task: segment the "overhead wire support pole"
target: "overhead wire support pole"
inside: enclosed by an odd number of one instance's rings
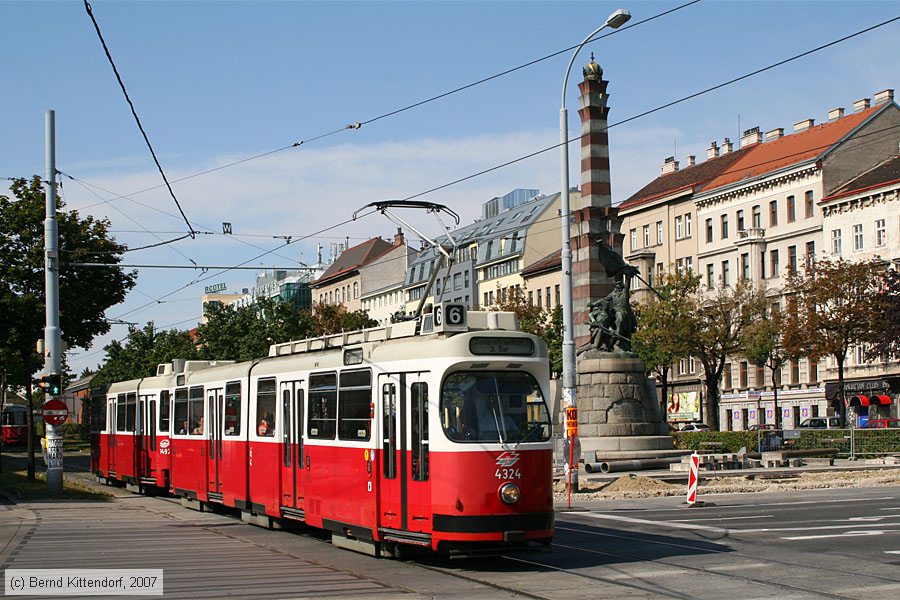
[[[61,374],[61,357],[62,349],[59,316],[59,262],[56,179],[55,142],[55,111],[47,110],[45,117],[45,158],[46,168],[44,182],[46,187],[45,204],[46,211],[44,224],[45,236],[45,295],[46,321],[44,335],[44,367],[46,375]],[[45,430],[47,442],[47,486],[50,495],[61,495],[63,486],[62,429],[60,425],[45,423]]]

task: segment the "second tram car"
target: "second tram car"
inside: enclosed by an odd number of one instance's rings
[[[291,519],[331,531],[334,544],[375,554],[396,555],[405,544],[451,554],[524,546],[533,541],[549,544],[554,532],[551,426],[547,402],[550,366],[542,339],[519,331],[513,313],[466,312],[462,305],[443,305],[443,315],[456,310],[453,324],[435,322],[433,316],[383,327],[272,346],[266,359],[237,363],[176,360],[160,366],[154,377],[112,384],[96,403],[94,469],[101,478],[148,487],[159,487],[195,502],[220,504],[242,510],[251,519]]]
[[[14,445],[25,444],[27,441],[26,407],[19,405],[8,405],[3,408],[2,415],[2,425],[0,425],[0,432],[2,432],[2,441],[3,445]]]

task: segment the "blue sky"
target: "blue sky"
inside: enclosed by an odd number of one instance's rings
[[[364,120],[576,44],[617,7],[629,8],[633,23],[683,4],[669,2],[96,2],[92,8],[145,127],[170,178],[175,179]],[[375,200],[404,197],[557,143],[561,84],[568,53],[419,108],[277,154],[174,185],[190,220],[219,231],[222,221],[232,221],[235,233],[261,235],[234,239],[214,235],[127,255],[130,263],[233,264],[249,258],[282,243],[271,235],[301,236],[346,219],[356,208]],[[0,43],[4,80],[0,117],[0,178],[43,173],[43,121],[46,108],[57,110],[58,169],[83,180],[123,195],[161,183],[81,2],[0,2]],[[610,83],[610,123],[615,122],[899,15],[899,2],[702,2],[588,45],[578,59],[569,85],[570,130],[577,131],[577,70],[594,52]],[[666,155],[705,157],[705,147],[757,124],[764,131],[809,118],[825,121],[827,110],[899,85],[900,21],[777,69],[610,130],[613,201],[621,201],[656,176]],[[425,197],[449,205],[471,222],[482,202],[516,187],[535,187],[546,193],[558,191],[558,155],[555,151]],[[116,238],[134,247],[158,241],[141,228],[157,232],[184,231],[184,222],[137,203],[111,196],[64,179],[63,195],[69,206],[112,219]],[[146,271],[124,304],[110,309],[107,316],[166,325],[199,317],[202,282],[143,310],[128,312],[196,278],[192,271]],[[392,234],[393,225],[377,215],[282,249],[261,262],[268,266],[315,256],[315,243]],[[251,285],[254,271],[233,271],[204,283],[225,283],[233,290]],[[132,199],[176,215],[175,205],[161,189]],[[75,352],[69,360],[77,370],[101,361],[103,338],[87,352]],[[435,232],[438,226],[422,218],[421,226]],[[124,337],[125,327],[115,326],[111,335]]]

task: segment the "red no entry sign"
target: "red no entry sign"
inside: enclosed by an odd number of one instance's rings
[[[62,425],[66,420],[68,416],[68,409],[64,401],[54,399],[45,402],[42,408],[42,416],[45,423],[52,425]]]

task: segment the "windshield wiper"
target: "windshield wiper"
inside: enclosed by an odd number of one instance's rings
[[[544,426],[543,422],[530,426],[523,436],[519,439],[514,448],[514,450],[518,449],[519,445],[524,442],[528,440],[531,435],[537,431],[542,431]]]

